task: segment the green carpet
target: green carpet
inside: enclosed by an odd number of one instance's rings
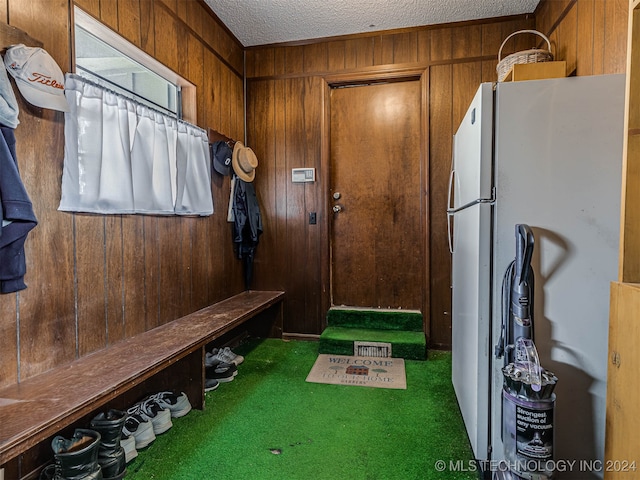
[[[436,461],[468,463],[472,456],[450,380],[451,354],[446,352],[429,352],[429,362],[406,361],[407,390],[392,390],[309,383],[304,381],[316,359],[319,344],[312,342],[270,340],[250,340],[235,350],[246,357],[235,380],[206,395],[207,405],[204,411],[192,410],[187,416],[175,419],[173,428],[160,436],[128,465],[127,480],[200,480],[204,479],[237,480],[336,480],[345,479],[398,480],[477,479],[474,472],[437,471]]]

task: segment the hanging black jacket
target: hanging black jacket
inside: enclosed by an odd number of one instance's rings
[[[234,247],[237,257],[242,259],[245,287],[248,291],[250,289],[253,276],[253,266],[255,250],[259,242],[259,238],[263,231],[262,220],[259,206],[253,184],[245,182],[236,177],[233,195],[232,209],[234,217],[233,230],[233,237]]]
[[[16,159],[14,129],[0,125],[0,225],[0,293],[9,293],[18,291],[26,288],[23,278],[26,271],[26,264],[24,252],[24,245],[28,232],[36,226],[37,222],[30,200],[21,180]]]

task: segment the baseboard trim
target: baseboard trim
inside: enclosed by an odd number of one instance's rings
[[[292,340],[313,341],[319,341],[321,335],[315,334],[292,333],[283,332],[282,337],[283,340]]]

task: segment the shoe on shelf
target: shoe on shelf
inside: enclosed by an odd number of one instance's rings
[[[205,356],[205,369],[214,369],[219,372],[225,372],[230,369],[235,377],[239,373],[236,365],[232,363],[225,362],[217,358],[211,353],[207,352]]]
[[[154,434],[158,435],[163,433],[170,429],[173,425],[171,419],[171,412],[167,409],[163,409],[160,405],[150,398],[148,398],[138,403],[137,403],[128,409],[127,413],[131,415],[135,414],[140,415],[143,419],[151,422]]]
[[[153,401],[163,409],[169,410],[171,418],[178,418],[187,414],[192,408],[192,407],[187,396],[183,391],[180,395],[170,391],[166,391],[153,394],[148,397],[147,398]]]
[[[122,431],[123,438],[126,437],[133,437],[136,450],[144,448],[154,441],[156,438],[151,421],[144,419],[141,415],[134,413],[129,413],[130,408],[127,412],[127,416]]]
[[[126,436],[122,435],[120,442],[121,447],[124,449],[125,457],[125,462],[128,463],[136,457],[137,457],[138,453],[136,449],[135,438],[134,436]]]
[[[214,358],[218,359],[226,363],[232,363],[237,366],[244,362],[244,357],[240,355],[236,354],[228,347],[222,348],[214,348],[211,352]]]
[[[215,379],[211,379],[207,378],[206,380],[205,378],[204,391],[207,392],[212,391],[217,389],[219,385],[219,381]]]
[[[216,380],[220,383],[223,383],[232,381],[237,373],[237,368],[234,364],[218,363],[217,364],[211,365],[205,367],[205,379],[210,380]]]

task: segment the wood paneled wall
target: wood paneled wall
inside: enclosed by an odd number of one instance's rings
[[[216,213],[206,218],[161,217],[126,215],[100,216],[58,212],[64,148],[63,113],[31,107],[17,93],[20,103],[20,125],[16,128],[18,162],[23,181],[32,201],[39,222],[26,241],[27,274],[25,278],[28,288],[18,293],[0,295],[0,386],[14,383],[186,314],[243,290],[241,266],[233,256],[230,228],[226,221],[230,182],[215,174],[212,183]],[[244,139],[243,48],[198,0],[77,0],[77,5],[197,86],[197,124],[204,128],[213,128],[232,138]],[[14,0],[0,3],[0,15],[4,21],[23,30],[40,41],[65,72],[71,70],[70,25],[72,2],[65,0]]]
[[[518,29],[536,28],[549,36],[557,59],[566,60],[570,74],[587,75],[624,72],[625,62],[627,1],[623,0],[543,0],[534,15],[385,32],[381,34],[356,35],[303,43],[249,48],[246,54],[248,142],[258,154],[261,174],[256,181],[260,197],[270,215],[258,254],[257,282],[261,287],[283,289],[288,292],[285,314],[285,332],[318,335],[325,326],[325,314],[328,307],[328,280],[327,176],[323,174],[328,145],[326,126],[327,78],[374,78],[395,72],[399,75],[405,70],[424,69],[429,78],[423,103],[426,107],[428,148],[423,167],[428,173],[428,217],[423,219],[429,247],[428,257],[425,313],[430,346],[450,347],[450,258],[447,241],[446,202],[452,137],[479,83],[496,80],[497,52],[504,38]],[[315,167],[320,174],[315,184],[293,185],[290,181],[290,168]],[[532,47],[531,36],[519,35],[504,47],[503,55]],[[307,225],[307,214],[312,211],[318,212],[318,225]]]

